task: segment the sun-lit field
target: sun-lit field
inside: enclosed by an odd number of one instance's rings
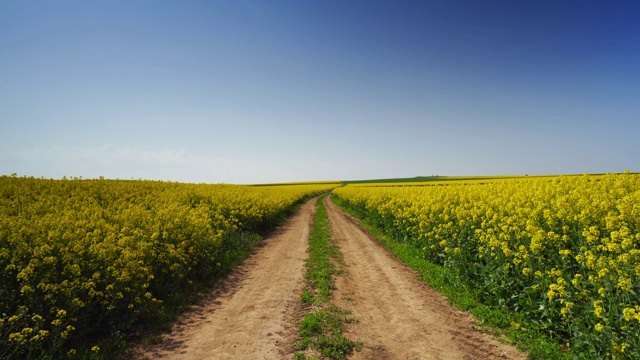
[[[512,180],[524,181],[535,180],[551,180],[560,177],[569,177],[584,176],[575,174],[573,175],[504,175],[480,176],[439,176],[423,177],[373,180],[351,181],[342,182],[346,185],[360,187],[391,187],[414,186],[441,186],[457,184],[481,184]],[[598,178],[606,174],[589,174],[591,178]]]
[[[332,181],[255,186],[188,184],[155,181],[91,180],[71,179],[57,180],[0,176],[0,358],[108,358],[118,344],[147,325],[164,318],[185,300],[185,294],[228,272],[264,234],[282,222],[304,198],[331,190],[339,202],[373,223],[395,240],[419,250],[422,258],[445,268],[452,277],[477,293],[482,303],[517,313],[523,321],[510,323],[511,329],[534,327],[569,349],[575,358],[638,358],[640,323],[640,186],[640,174],[542,176],[444,177],[347,182]]]
[[[87,350],[98,358],[105,350],[97,339],[105,337],[124,339],[136,331],[142,322],[154,322],[184,298],[183,293],[191,291],[196,283],[205,283],[229,270],[263,234],[282,222],[295,205],[311,195],[330,190],[336,183],[261,187],[226,185],[201,185],[151,181],[87,180],[51,180],[2,176],[0,180],[0,344],[0,358],[39,358],[84,357]]]
[[[408,243],[421,250],[424,258],[441,265],[477,292],[486,304],[508,308],[523,315],[530,326],[535,326],[564,344],[568,342],[575,357],[587,359],[602,358],[638,358],[640,346],[640,227],[640,175],[626,173],[594,176],[572,176],[464,181],[460,180],[441,182],[445,186],[368,186],[364,184],[354,184],[335,189],[332,193],[358,214],[369,219],[397,241]],[[512,323],[516,329],[524,324]]]

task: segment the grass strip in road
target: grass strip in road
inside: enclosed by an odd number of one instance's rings
[[[317,200],[317,206],[315,218],[309,237],[309,242],[306,279],[307,285],[300,296],[302,300],[310,309],[299,324],[299,339],[295,345],[296,359],[307,359],[314,354],[331,359],[344,359],[354,351],[362,348],[362,344],[350,340],[344,336],[344,324],[353,320],[348,317],[348,312],[330,304],[331,290],[335,288],[335,276],[342,273],[337,264],[342,264],[342,256],[340,250],[331,240],[331,230],[326,209],[322,202],[324,195]]]
[[[432,263],[424,259],[420,250],[408,244],[397,242],[384,234],[379,228],[363,219],[352,211],[335,196],[331,196],[331,200],[344,211],[358,219],[364,228],[380,243],[402,262],[420,273],[422,281],[444,295],[452,305],[474,315],[482,329],[499,338],[502,334],[521,350],[527,353],[529,358],[534,360],[553,359],[572,359],[570,352],[540,332],[528,327],[524,318],[517,313],[503,309],[486,306],[480,302],[474,292],[452,277],[444,267]]]

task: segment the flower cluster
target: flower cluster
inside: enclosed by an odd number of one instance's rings
[[[420,186],[349,186],[335,189],[333,193],[345,204],[364,217],[368,218],[396,240],[409,243],[422,250],[426,259],[447,267],[452,275],[484,294],[483,301],[490,305],[503,306],[525,314],[532,323],[563,342],[570,342],[575,356],[579,358],[640,358],[640,299],[637,295],[640,291],[640,175],[626,173],[597,176],[566,176],[537,179],[519,179]]]

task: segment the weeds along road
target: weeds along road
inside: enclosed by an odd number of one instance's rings
[[[347,325],[347,338],[364,342],[364,348],[349,359],[526,359],[516,348],[501,343],[491,337],[476,330],[471,315],[451,307],[442,296],[419,281],[415,273],[392,256],[352,219],[326,197],[324,201],[332,228],[333,238],[343,253],[344,271],[336,282],[332,303],[351,312],[350,316],[358,321]],[[142,348],[137,359],[294,359],[293,345],[297,337],[297,322],[302,318],[300,294],[304,285],[304,262],[307,256],[308,237],[315,210],[315,198],[307,203],[264,243],[255,254],[232,272],[228,279],[204,301],[175,324],[172,332],[164,337],[162,343]]]
[[[198,306],[175,324],[171,333],[164,337],[162,343],[142,350],[139,359],[283,359],[293,358],[293,344],[297,335],[296,323],[300,317],[300,296],[304,282],[304,262],[307,256],[308,235],[315,211],[315,198],[306,204],[269,238],[265,239],[264,244],[257,252],[232,272],[222,285]]]
[[[351,312],[351,316],[359,321],[348,325],[346,336],[352,340],[364,342],[364,349],[353,354],[352,359],[526,359],[526,356],[513,347],[501,343],[490,336],[475,330],[472,316],[449,305],[444,297],[419,281],[415,272],[401,263],[359,226],[357,222],[326,197],[324,201],[332,228],[333,238],[342,250],[346,273],[336,281],[337,288],[334,292],[334,304]]]

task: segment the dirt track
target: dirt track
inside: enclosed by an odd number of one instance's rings
[[[325,201],[335,240],[343,252],[346,272],[338,279],[333,302],[338,306],[351,311],[358,322],[349,324],[347,336],[353,340],[362,341],[365,345],[363,350],[354,354],[353,359],[526,359],[517,350],[473,329],[474,323],[470,315],[449,306],[443,297],[417,280],[416,273],[403,265],[374,240],[352,219],[326,198]],[[200,305],[175,325],[171,334],[165,336],[161,344],[144,348],[137,359],[294,359],[293,347],[297,331],[296,322],[301,319],[300,293],[302,288],[308,235],[315,209],[313,200],[303,206],[276,234],[265,241],[265,245],[231,274],[229,278]]]
[[[300,317],[300,296],[304,280],[304,262],[308,245],[308,234],[315,211],[315,199],[308,202],[273,235],[264,241],[264,246],[255,254],[232,272],[228,279],[197,308],[189,313],[175,325],[171,333],[164,338],[161,344],[143,349],[140,359],[280,359],[293,358],[293,345],[297,332],[296,323]]]
[[[487,335],[473,329],[474,322],[471,315],[453,308],[447,303],[443,296],[418,281],[415,273],[392,256],[351,218],[326,197],[324,203],[327,208],[334,238],[341,248],[348,274],[339,279],[334,296],[335,305],[350,311],[359,322],[349,325],[347,336],[353,340],[361,341],[366,345],[363,350],[354,354],[353,359],[527,359],[514,348],[501,343]]]

